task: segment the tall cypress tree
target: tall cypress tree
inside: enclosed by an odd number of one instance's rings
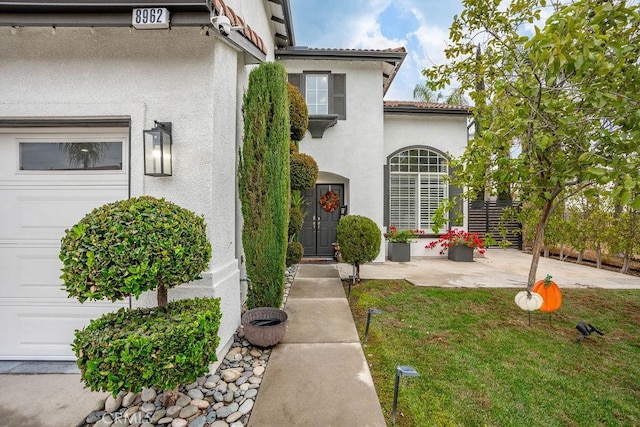
[[[249,287],[248,304],[250,308],[262,306],[279,307],[282,301],[284,287],[289,211],[289,110],[286,83],[286,71],[283,65],[278,63],[263,63],[250,73],[247,91],[244,97],[244,133],[243,146],[240,151],[238,184],[244,222],[242,236]]]

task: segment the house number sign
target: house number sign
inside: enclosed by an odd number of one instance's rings
[[[169,12],[167,8],[134,8],[132,12],[132,26],[137,29],[165,29],[169,28]]]

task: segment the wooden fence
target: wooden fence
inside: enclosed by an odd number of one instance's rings
[[[511,209],[518,211],[520,210],[518,202],[488,201],[474,201],[469,204],[468,227],[470,232],[477,232],[482,235],[489,234],[498,242],[506,238],[511,244],[510,248],[515,248],[522,249],[522,241],[521,226],[512,215],[503,215],[504,211]],[[506,229],[506,237],[500,234]]]

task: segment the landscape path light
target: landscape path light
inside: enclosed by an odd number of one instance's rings
[[[398,365],[396,369],[395,383],[394,388],[394,396],[392,412],[392,425],[395,425],[397,404],[399,387],[400,377],[406,376],[407,377],[418,377],[419,373],[411,366]]]
[[[367,318],[365,332],[364,338],[364,342],[367,342],[370,324],[371,315],[374,314],[383,314],[383,311],[379,309],[375,308],[370,308],[368,309]]]

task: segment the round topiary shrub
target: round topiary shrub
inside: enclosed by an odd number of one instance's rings
[[[298,264],[302,259],[304,252],[303,245],[299,242],[290,242],[287,247],[286,266],[289,267],[293,265]]]
[[[369,262],[374,260],[379,254],[382,235],[381,231],[375,222],[368,218],[363,216],[353,215],[348,215],[341,218],[337,227],[337,241],[339,245],[342,256],[345,262],[352,264],[356,267],[356,276],[359,280],[359,270],[360,264]]]
[[[290,83],[287,83],[288,98],[289,102],[290,126],[290,136],[292,141],[301,141],[304,137],[308,127],[308,108],[305,100],[298,88]]]
[[[62,276],[64,286],[70,297],[75,297],[81,302],[88,300],[120,300],[130,295],[138,297],[142,292],[158,288],[158,305],[166,307],[167,289],[199,278],[200,273],[207,269],[211,256],[211,247],[207,237],[204,219],[192,212],[163,199],[144,196],[107,204],[92,211],[66,233],[62,240],[60,258],[63,263]]]
[[[108,391],[116,395],[120,390],[138,392],[144,387],[153,387],[157,390],[172,389],[180,384],[191,383],[207,372],[209,364],[216,360],[216,349],[219,343],[218,330],[221,316],[219,298],[197,298],[170,302],[166,308],[159,307],[129,310],[123,308],[93,320],[83,331],[76,331],[73,347],[81,373],[82,379],[91,390]]]
[[[295,236],[303,227],[305,217],[305,213],[299,208],[291,206],[289,214],[291,216],[289,217],[288,232],[289,237]]]
[[[318,177],[318,166],[313,157],[303,153],[290,153],[290,168],[291,190],[308,190],[314,187]]]

